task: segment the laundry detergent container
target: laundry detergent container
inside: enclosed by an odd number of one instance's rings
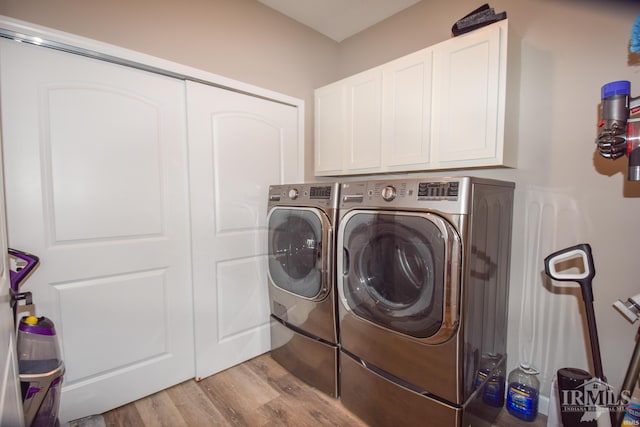
[[[17,344],[19,373],[26,426],[52,426],[59,425],[58,418],[61,388],[64,371],[64,364],[61,359],[59,347],[53,322],[46,317],[26,316],[21,319],[18,329]]]

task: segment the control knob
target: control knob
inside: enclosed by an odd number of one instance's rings
[[[386,186],[382,191],[382,198],[386,201],[391,201],[395,199],[397,194],[395,187],[391,186]]]
[[[294,200],[298,197],[299,193],[297,189],[293,188],[289,190],[288,195],[290,199]]]

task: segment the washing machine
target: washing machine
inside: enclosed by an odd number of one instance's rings
[[[514,183],[470,177],[433,177],[342,183],[337,240],[337,280],[341,350],[341,399],[344,405],[371,426],[421,426],[444,427],[489,425],[499,413],[504,395],[509,270]],[[487,399],[487,392],[491,389],[498,402]]]
[[[335,238],[338,202],[340,187],[338,183],[314,183],[308,184],[273,185],[269,188],[268,211],[268,281],[271,315],[271,353],[273,358],[292,373],[310,385],[333,397],[337,397],[339,392],[338,357],[337,301],[335,290]]]

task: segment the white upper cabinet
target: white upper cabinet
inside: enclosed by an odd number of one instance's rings
[[[344,169],[343,163],[344,157],[342,151],[346,144],[346,84],[334,84],[315,90],[315,97],[315,167],[315,175],[331,175],[341,173]]]
[[[437,83],[434,88],[433,139],[438,142],[434,156],[439,168],[490,166],[511,165],[511,160],[505,162],[503,146],[504,147],[506,62],[506,24],[498,24],[437,45],[435,49],[436,65],[434,72],[434,79]]]
[[[431,138],[432,91],[433,71],[433,49],[427,48],[386,64],[382,66],[384,87],[384,96],[382,128],[383,132],[383,150],[384,168],[392,170],[404,170],[408,167],[414,166],[421,168],[430,162]]]
[[[504,20],[481,29],[443,42],[323,87],[316,90],[315,175],[323,176],[497,166],[515,166],[515,139],[505,138],[506,116],[510,110],[507,106],[507,38],[508,22]]]
[[[379,68],[352,76],[340,82],[317,90],[315,94],[315,106],[316,116],[315,139],[326,143],[316,144],[315,157],[315,169],[317,175],[332,175],[341,174],[345,171],[355,171],[363,173],[379,170],[381,166],[381,120],[382,98],[382,73]]]
[[[375,170],[381,167],[381,122],[382,100],[382,75],[379,69],[356,75],[349,79],[347,83],[347,95],[346,99],[347,111],[346,169],[365,172],[371,170]]]

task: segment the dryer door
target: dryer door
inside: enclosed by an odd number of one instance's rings
[[[316,301],[324,299],[330,290],[327,281],[327,274],[330,245],[330,225],[328,217],[321,211],[314,208],[276,207],[271,210],[268,216],[268,272],[271,284],[276,287],[300,297]]]
[[[459,275],[461,253],[459,236],[448,222],[439,216],[427,213],[367,211],[354,210],[346,215],[341,222],[337,246],[343,250],[338,255],[338,287],[342,305],[358,317],[385,328],[431,343],[441,342],[449,338],[457,327]]]

